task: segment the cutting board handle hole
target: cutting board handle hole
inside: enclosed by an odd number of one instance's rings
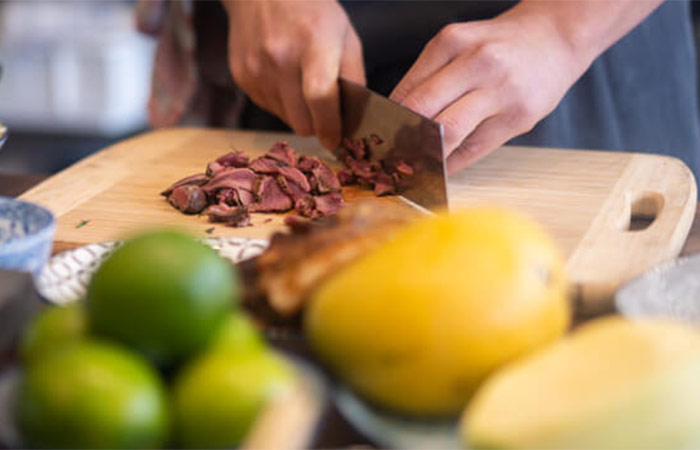
[[[642,231],[648,228],[657,218],[664,206],[664,197],[660,194],[656,192],[644,192],[636,197],[631,203],[629,220],[626,227],[626,231],[637,232]]]

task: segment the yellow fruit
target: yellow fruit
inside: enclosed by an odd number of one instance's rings
[[[153,367],[139,355],[113,344],[86,339],[62,347],[26,368],[18,392],[16,416],[23,442],[29,448],[157,448],[167,444],[169,421],[165,388]]]
[[[570,337],[553,346],[500,371],[487,381],[474,398],[463,418],[462,436],[474,448],[616,448],[700,448],[700,332],[680,324],[658,320],[631,322],[617,317],[599,320],[584,326]]]
[[[24,362],[30,364],[43,358],[69,343],[73,343],[84,338],[87,334],[87,322],[83,305],[78,303],[74,303],[66,306],[53,306],[43,309],[33,320],[23,334],[20,349],[20,353]]]
[[[90,328],[96,334],[119,341],[139,351],[161,366],[170,366],[191,356],[207,346],[238,300],[238,288],[233,266],[213,250],[189,236],[170,231],[148,233],[131,239],[113,253],[95,273],[88,288],[86,303]]]
[[[290,386],[293,376],[292,368],[277,354],[267,351],[235,351],[218,349],[206,354],[190,363],[175,379],[173,391],[174,428],[177,442],[182,448],[230,448],[238,445],[245,436],[261,410],[271,398]]]
[[[313,297],[306,315],[305,327],[311,343],[319,356],[352,387],[371,401],[399,412],[418,415],[449,415],[458,413],[484,378],[501,365],[556,339],[566,330],[569,322],[569,307],[566,299],[562,260],[548,236],[532,221],[510,212],[493,208],[474,208],[452,214],[428,218],[407,227],[392,240],[349,266],[321,286]]]

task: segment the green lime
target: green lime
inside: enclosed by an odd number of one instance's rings
[[[181,372],[175,381],[173,391],[173,420],[176,442],[183,448],[224,448],[238,445],[250,429],[258,414],[269,400],[289,387],[293,379],[293,371],[286,361],[276,354],[268,351],[252,352],[213,351],[194,361]]]
[[[84,309],[81,304],[74,303],[66,306],[53,306],[45,308],[37,315],[33,319],[23,334],[20,346],[20,355],[25,362],[30,364],[57,350],[64,345],[84,338],[87,334],[87,323]]]
[[[235,312],[230,314],[214,336],[211,345],[209,349],[241,351],[259,351],[267,348],[266,343],[250,318],[244,314],[239,312]]]
[[[31,447],[46,448],[155,448],[167,444],[169,422],[165,388],[153,367],[141,356],[115,344],[86,339],[63,347],[28,367],[20,384],[18,393],[16,417],[23,441]]]
[[[105,261],[92,278],[87,295],[87,308],[90,327],[96,334],[115,339],[139,351],[161,366],[168,366],[185,359],[205,347],[238,300],[238,285],[233,266],[210,248],[187,235],[171,231],[161,231],[146,234],[132,239],[119,248]]]

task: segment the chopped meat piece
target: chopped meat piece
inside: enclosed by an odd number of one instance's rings
[[[309,196],[308,191],[305,191],[295,183],[289,181],[281,175],[277,175],[277,180],[283,192],[291,198],[293,203],[299,199],[304,197]]]
[[[257,173],[262,174],[274,174],[278,173],[279,167],[279,162],[273,159],[263,156],[253,160],[250,165],[250,169]]]
[[[397,171],[402,174],[407,175],[413,175],[414,173],[414,169],[407,163],[403,160],[399,160],[396,165],[396,171]]]
[[[330,216],[335,214],[340,208],[343,204],[343,197],[338,193],[333,192],[327,194],[314,197],[315,205],[315,209],[319,216]]]
[[[261,196],[262,190],[262,181],[267,177],[265,176],[258,176],[255,181],[254,183],[252,192],[257,202]]]
[[[248,209],[252,212],[268,212],[272,211],[277,212],[284,212],[292,208],[292,200],[283,191],[275,178],[270,176],[264,176],[260,183],[258,201],[250,205]]]
[[[288,146],[286,142],[281,141],[274,144],[266,154],[266,156],[275,160],[281,163],[285,166],[289,166],[294,167],[297,165],[297,158],[296,153],[293,149]]]
[[[374,193],[378,196],[396,194],[396,188],[395,183],[393,178],[385,172],[381,171],[375,176],[374,181]]]
[[[219,190],[216,194],[216,199],[219,204],[223,203],[232,206],[238,205],[238,196],[236,190],[231,188],[225,188]]]
[[[307,195],[296,201],[294,206],[296,210],[301,216],[311,218],[315,218],[316,204],[313,196]]]
[[[233,207],[222,204],[215,204],[206,209],[205,213],[209,218],[210,221],[215,222],[222,222],[229,226],[238,227],[250,226],[252,224],[250,220],[250,215],[245,207]]]
[[[201,173],[199,174],[195,174],[181,179],[174,183],[169,187],[160,193],[165,197],[169,196],[172,191],[177,187],[181,186],[190,185],[201,186],[205,184],[209,181],[209,177],[205,174]]]
[[[169,203],[185,214],[195,214],[204,210],[207,205],[207,195],[201,187],[194,185],[184,185],[174,188],[168,198]]]
[[[336,175],[330,167],[322,163],[312,169],[312,174],[317,182],[317,189],[319,193],[339,192],[341,189],[341,185]]]
[[[369,159],[368,150],[364,140],[352,140],[345,138],[343,143],[346,151],[353,159],[358,160],[365,160]]]
[[[244,189],[240,189],[235,192],[237,192],[239,204],[242,206],[246,206],[250,205],[255,202],[255,198],[254,194],[250,191]]]
[[[254,203],[255,198],[251,191],[243,189],[237,189],[225,188],[218,191],[216,198],[219,204],[223,203],[230,206],[247,206]]]
[[[305,192],[309,192],[311,189],[309,182],[305,175],[298,169],[293,167],[279,167],[279,174],[283,176],[288,181],[297,185]]]
[[[317,157],[311,156],[301,155],[299,159],[296,167],[300,170],[304,172],[310,172],[316,167],[322,163]]]
[[[356,177],[350,169],[340,169],[336,171],[336,175],[342,187],[343,186],[352,185],[357,183]]]
[[[311,188],[311,192],[316,193],[318,193],[318,181],[316,177],[312,175],[310,175],[308,179]]]
[[[207,192],[213,192],[219,189],[225,188],[253,190],[254,185],[257,175],[249,169],[245,168],[226,168],[213,177],[210,182],[203,186],[203,189]]]
[[[225,169],[225,166],[224,166],[216,161],[212,161],[207,164],[206,173],[207,177],[213,177],[221,171]]]
[[[244,152],[235,150],[218,158],[215,162],[227,167],[244,168],[249,166],[249,158]]]
[[[346,158],[346,164],[350,169],[355,176],[359,178],[367,179],[371,179],[374,175],[374,167],[371,161],[360,161],[354,160],[350,158]]]
[[[316,219],[326,215],[335,213],[343,202],[341,193],[341,180],[346,184],[357,182],[362,185],[373,186],[373,179],[382,168],[378,162],[369,160],[370,145],[369,140],[360,140],[349,144],[355,146],[353,152],[346,149],[345,157],[351,167],[338,172],[341,178],[327,165],[315,156],[297,155],[295,151],[284,142],[275,143],[266,154],[251,161],[242,151],[232,151],[208,163],[206,173],[193,175],[177,182],[163,193],[175,207],[184,211],[205,211],[211,219],[226,222],[247,222],[243,220],[227,220],[228,216],[243,217],[241,209],[251,212],[285,212],[295,207],[300,215]],[[199,189],[190,188],[178,190],[177,194],[170,198],[174,189],[181,186],[193,186]],[[358,155],[365,159],[357,160],[352,157]]]
[[[375,133],[366,138],[356,140],[344,139],[343,148],[340,158],[349,171],[338,171],[338,177],[341,185],[357,184],[364,188],[371,188],[377,196],[398,194],[402,187],[402,176],[410,176],[416,171],[412,166],[402,159],[397,159],[392,150],[380,161],[372,159],[372,147],[383,143],[382,139]]]

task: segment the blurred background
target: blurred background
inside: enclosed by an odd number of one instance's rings
[[[148,128],[146,110],[155,46],[154,40],[137,32],[134,25],[135,0],[0,0],[0,121],[10,129],[10,138],[0,153],[0,172],[49,174],[60,170],[95,151]],[[697,30],[700,2],[693,2],[692,6]]]
[[[146,104],[149,91],[155,41],[137,32],[134,25],[134,1],[89,1],[61,0],[45,1],[8,0],[0,2],[0,120],[10,131],[10,137],[0,153],[0,172],[53,173],[97,150],[147,128]]]

